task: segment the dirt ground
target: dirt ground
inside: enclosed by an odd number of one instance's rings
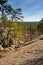
[[[0,65],[43,65],[43,40],[38,40],[34,42],[33,43],[23,47],[19,49],[19,50],[15,52],[13,48],[13,51],[6,54],[5,55],[5,56],[0,57]]]

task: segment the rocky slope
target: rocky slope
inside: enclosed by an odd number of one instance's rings
[[[0,58],[0,65],[43,65],[43,37],[42,39],[43,35],[42,34],[41,38],[40,38],[37,40],[33,42],[31,42],[31,44],[25,46],[19,49],[18,51],[14,52],[14,48],[13,51],[6,54],[5,56],[1,57]]]

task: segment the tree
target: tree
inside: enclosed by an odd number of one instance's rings
[[[14,9],[12,13],[12,18],[11,16],[12,20],[12,21],[16,22],[22,20],[23,16],[22,15],[22,9],[20,8],[16,8],[18,9]]]
[[[7,2],[7,0],[0,0],[0,10],[2,13],[3,14],[6,8]]]
[[[13,9],[11,6],[11,5],[8,4],[8,0],[0,0],[0,10],[2,13],[3,14],[8,13],[6,14],[11,14],[11,13]]]
[[[42,34],[43,34],[43,18],[42,18],[39,23],[37,28],[38,28],[39,33]]]
[[[9,40],[11,40],[11,38],[9,38],[10,33],[12,36],[11,31],[12,33],[11,27],[12,29],[12,25],[14,21],[18,21],[22,20],[23,16],[22,15],[22,9],[20,8],[14,9],[11,7],[12,6],[8,4],[8,0],[0,0],[0,10],[2,14],[1,22],[2,21],[1,23],[4,24],[1,26],[6,27],[8,26],[9,23],[7,18],[5,14],[13,16],[10,18],[12,18],[10,28],[7,32],[7,37],[8,38],[4,39],[4,44],[6,39],[8,44],[9,44]],[[6,46],[5,43],[4,46]],[[8,24],[7,23],[8,21]],[[16,33],[16,32],[15,31],[15,33]]]

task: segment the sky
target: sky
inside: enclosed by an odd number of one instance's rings
[[[24,19],[22,20],[27,21],[37,21],[41,20],[42,17],[43,19],[43,0],[7,0],[9,1],[9,5],[10,3],[11,5],[14,9],[18,8],[22,8],[22,13],[24,17]]]

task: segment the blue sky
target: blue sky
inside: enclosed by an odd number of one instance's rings
[[[43,19],[43,0],[9,0],[9,4],[11,4],[14,9],[17,8],[22,8],[22,12],[24,17],[24,21],[39,21],[42,17]]]

